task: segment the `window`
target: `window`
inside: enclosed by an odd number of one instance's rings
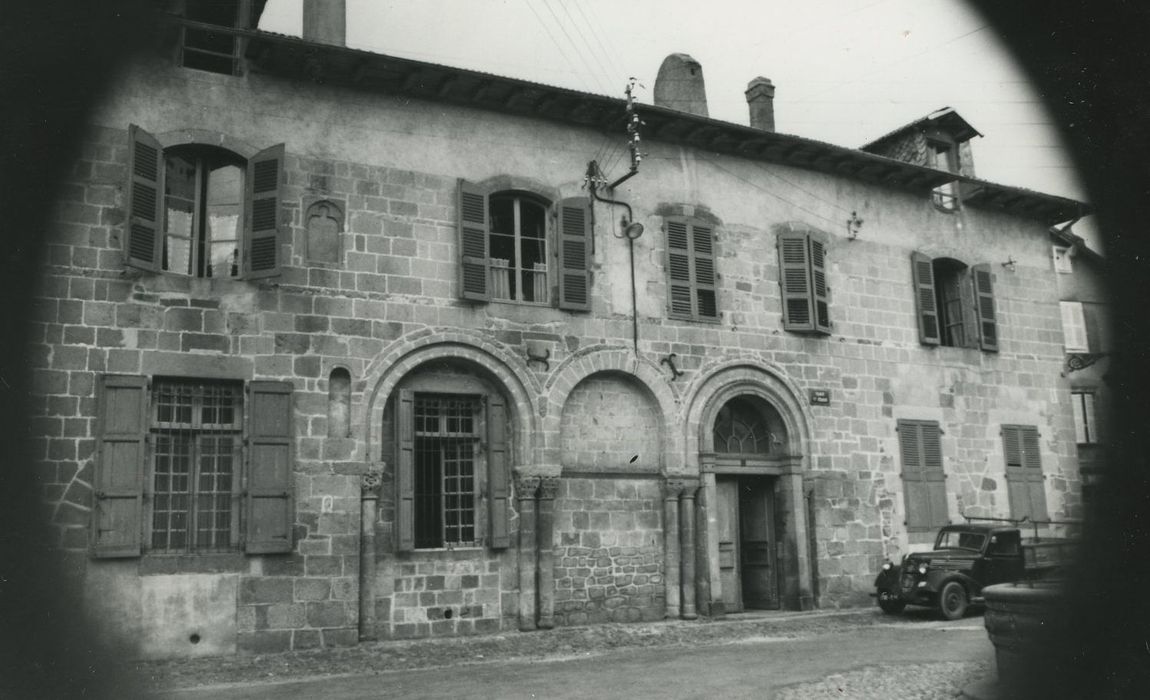
[[[1089,352],[1089,343],[1083,303],[1070,301],[1061,301],[1060,307],[1064,340],[1064,348],[1067,353],[1082,353]]]
[[[824,235],[812,232],[789,231],[780,233],[777,240],[779,259],[783,322],[784,328],[789,331],[828,334],[832,331],[829,317],[829,290],[826,273],[826,244]]]
[[[960,173],[960,166],[957,148],[955,144],[947,142],[928,140],[928,158],[929,166],[936,169],[956,174]],[[935,188],[932,193],[932,200],[936,206],[943,210],[950,211],[956,210],[959,205],[958,189],[957,182],[952,181],[943,184]]]
[[[1011,517],[1016,518],[1028,517],[1032,520],[1044,520],[1048,518],[1046,506],[1044,477],[1041,465],[1038,429],[1032,426],[1004,425],[1002,430],[1005,458],[1005,471],[1010,507]]]
[[[189,554],[243,550],[249,553],[289,552],[292,548],[292,388],[288,382],[250,382],[245,389],[242,382],[165,378],[107,375],[101,377],[99,393],[100,423],[92,529],[94,557],[136,557],[144,551],[161,554]]]
[[[1070,248],[1061,246],[1052,246],[1052,253],[1054,268],[1056,272],[1064,274],[1069,274],[1073,273],[1073,266]]]
[[[186,24],[181,26],[180,56],[179,63],[185,67],[230,75],[240,74],[241,40],[230,32],[217,30],[205,25],[214,25],[225,29],[244,28],[251,24],[252,11],[250,0],[189,0],[184,11],[185,18],[197,24]]]
[[[1098,443],[1098,429],[1095,410],[1095,392],[1074,390],[1071,394],[1074,417],[1076,443],[1080,445]]]
[[[127,243],[125,248],[126,264],[143,270],[206,278],[258,278],[278,275],[278,236],[284,151],[282,144],[260,152],[248,160],[219,147],[187,145],[163,149],[157,139],[133,124],[130,130]]]
[[[940,438],[941,432],[938,422],[934,421],[900,419],[897,423],[902,469],[907,531],[930,531],[949,522],[947,500]]]
[[[590,309],[590,263],[592,236],[589,202],[586,198],[568,198],[553,206],[538,196],[520,191],[489,192],[483,187],[461,180],[458,185],[458,226],[460,261],[460,294],[463,299],[475,302],[504,301],[527,304],[556,306],[565,310],[585,311]],[[554,219],[556,223],[552,231],[549,222]]]
[[[694,320],[717,320],[719,316],[717,297],[715,258],[713,247],[714,227],[699,220],[675,217],[666,219],[665,226],[667,254],[668,296],[669,316]]]
[[[397,551],[482,545],[485,541],[493,548],[509,547],[509,478],[506,407],[501,397],[416,392],[399,390],[395,418],[397,454],[396,483]]]
[[[947,258],[932,259],[916,251],[912,256],[912,274],[920,338],[922,344],[975,348],[997,352],[998,346],[993,281],[988,265],[980,264],[968,268],[961,262]]]
[[[985,534],[950,530],[940,532],[935,545],[935,549],[963,549],[971,551],[980,552],[986,539]]]
[[[751,401],[741,398],[734,398],[727,402],[720,410],[715,422],[713,433],[715,452],[727,454],[770,454],[775,438],[771,433],[764,416]]]

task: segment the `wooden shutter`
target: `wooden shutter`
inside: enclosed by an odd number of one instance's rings
[[[666,224],[668,281],[670,314],[676,316],[689,318],[694,316],[695,303],[691,269],[691,248],[686,220],[676,219],[667,219]]]
[[[490,525],[488,539],[492,548],[507,548],[510,544],[509,526],[510,510],[510,469],[507,431],[508,427],[506,407],[503,397],[497,394],[489,394],[486,399],[488,506]]]
[[[1064,348],[1066,352],[1089,352],[1089,345],[1083,306],[1080,302],[1062,301],[1060,305],[1061,317],[1064,340]]]
[[[290,382],[268,381],[254,381],[249,384],[247,414],[246,531],[245,550],[249,553],[280,553],[292,551],[294,514],[292,494],[293,490],[294,466],[292,457],[293,433],[292,427],[293,407],[293,386]]]
[[[165,167],[162,147],[152,135],[133,123],[129,128],[129,168],[126,192],[127,223],[126,227],[125,258],[126,265],[153,272],[160,271],[161,249],[164,232],[164,197],[163,180]]]
[[[486,192],[471,183],[459,179],[458,184],[458,231],[460,258],[460,283],[461,297],[466,300],[486,302],[490,300],[489,279],[489,233],[488,198]]]
[[[921,344],[932,345],[941,345],[941,333],[932,263],[932,259],[915,251],[911,256],[913,281],[920,339]]]
[[[589,214],[589,204],[587,198],[571,198],[561,201],[558,208],[559,252],[559,308],[569,310],[580,310],[585,311],[590,309],[590,259],[591,241],[593,234]]]
[[[779,260],[783,321],[784,329],[792,331],[815,331],[815,320],[812,296],[811,269],[807,234],[789,232],[779,234],[777,241]]]
[[[394,414],[396,454],[395,485],[396,499],[396,551],[411,551],[415,548],[414,537],[415,516],[414,511],[414,395],[412,391],[400,389],[398,393]]]
[[[810,256],[812,288],[814,309],[814,327],[816,331],[829,334],[831,330],[831,324],[829,316],[829,292],[826,280],[826,267],[825,263],[826,251],[825,243],[812,236],[808,235]]]
[[[695,311],[697,316],[707,318],[718,318],[718,314],[715,258],[713,246],[713,228],[692,222],[689,224],[692,244],[692,266],[694,289]]]
[[[996,319],[992,277],[989,265],[984,263],[971,267],[972,273],[976,305],[976,312],[979,337],[979,345],[982,350],[998,352],[997,324]]]
[[[148,433],[147,402],[147,378],[140,376],[103,375],[98,388],[98,455],[94,478],[95,495],[91,526],[92,556],[99,558],[139,557],[141,550],[142,502],[144,480],[147,469],[146,437]]]
[[[1004,425],[1002,430],[1005,458],[1005,473],[1008,489],[1008,495],[1012,517],[1019,518],[1028,517],[1032,520],[1044,520],[1048,518],[1045,493],[1045,479],[1041,467],[1039,438],[1037,428],[1030,426]]]
[[[246,181],[244,255],[243,267],[247,279],[266,278],[280,274],[279,255],[279,225],[282,195],[281,189],[283,176],[285,147],[282,143],[259,152],[249,161]]]
[[[939,425],[932,421],[898,420],[898,431],[902,464],[902,473],[908,530],[927,530],[949,523]]]

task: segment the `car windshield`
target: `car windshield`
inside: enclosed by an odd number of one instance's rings
[[[940,532],[935,549],[961,549],[975,551],[981,551],[985,540],[985,535],[980,533],[969,532],[954,530]]]

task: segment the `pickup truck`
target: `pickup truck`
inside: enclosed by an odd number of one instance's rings
[[[934,607],[947,620],[963,618],[969,605],[982,605],[982,589],[989,585],[1044,578],[1071,561],[1075,554],[1077,541],[1034,536],[1025,538],[1017,525],[968,524],[943,526],[938,534],[932,551],[907,553],[900,566],[886,561],[874,582],[878,606],[887,614],[900,614],[907,605]]]

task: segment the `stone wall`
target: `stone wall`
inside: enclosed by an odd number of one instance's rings
[[[665,599],[663,577],[663,533],[661,511],[661,481],[656,479],[596,478],[563,478],[555,506],[554,578],[555,582],[555,623],[561,625],[663,619]]]

